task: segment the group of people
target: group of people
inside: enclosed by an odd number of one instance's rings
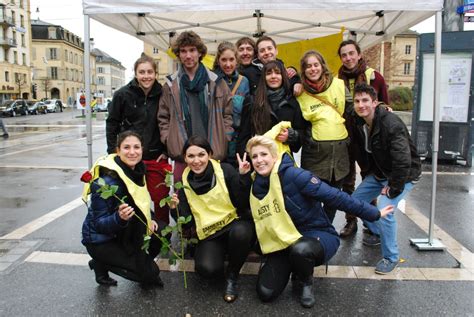
[[[89,264],[99,284],[116,285],[117,281],[109,276],[110,272],[145,285],[163,285],[154,258],[159,253],[160,241],[152,236],[149,252],[144,252],[139,245],[145,235],[168,224],[170,216],[192,216],[192,222],[185,225],[197,236],[198,242],[194,252],[195,270],[202,278],[225,278],[224,300],[231,303],[237,299],[239,273],[249,253],[253,251],[263,255],[257,281],[257,294],[262,301],[272,301],[283,291],[290,279],[303,307],[312,307],[315,303],[313,288],[313,267],[328,263],[340,246],[339,235],[332,224],[336,210],[346,211],[347,223],[339,234],[344,237],[352,236],[357,231],[357,217],[362,218],[366,227],[365,245],[381,245],[382,259],[376,264],[375,273],[388,274],[397,266],[399,259],[394,209],[421,175],[420,161],[406,127],[388,106],[387,89],[382,75],[366,65],[357,42],[350,40],[342,41],[338,52],[343,64],[335,78],[321,53],[312,50],[303,54],[299,69],[287,67],[278,58],[277,44],[270,37],[262,36],[255,42],[250,38],[242,38],[234,44],[225,41],[218,46],[213,70],[207,69],[201,61],[208,51],[198,34],[185,30],[171,46],[179,62],[177,72],[168,76],[163,87],[158,83],[156,65],[150,57],[143,55],[134,64],[135,78],[114,94],[106,124],[107,150],[109,155],[99,159],[91,171],[93,176],[86,186],[85,195],[91,194],[91,201],[83,227],[83,242],[92,258]],[[174,161],[174,179],[183,181],[184,188],[172,196],[169,206],[160,207],[159,201],[168,194],[168,189],[161,185],[170,168],[169,159]],[[100,179],[115,186],[127,200],[123,202],[101,196]],[[355,188],[355,161],[361,167],[362,183]],[[297,167],[292,155],[301,149],[301,168]]]

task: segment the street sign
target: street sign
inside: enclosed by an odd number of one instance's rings
[[[86,103],[86,99],[84,95],[81,95],[79,101],[82,107],[85,107]]]

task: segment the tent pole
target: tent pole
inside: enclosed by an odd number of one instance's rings
[[[91,113],[91,109],[90,105],[91,101],[91,91],[90,86],[91,82],[90,59],[90,20],[88,15],[84,15],[84,68],[85,86],[86,108],[86,128],[87,142],[88,162],[88,166],[91,170],[93,160],[92,155],[92,134]]]
[[[440,96],[441,54],[442,22],[442,11],[436,11],[435,42],[434,79],[434,106],[433,117],[432,140],[432,188],[431,195],[430,218],[429,224],[428,239],[411,239],[410,242],[416,246],[418,250],[424,251],[437,250],[444,250],[445,246],[438,240],[433,238],[436,201],[437,175],[438,156],[439,144],[439,123],[440,101]]]

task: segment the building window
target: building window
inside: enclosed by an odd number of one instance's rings
[[[22,47],[26,47],[25,36],[24,34],[21,34],[21,43]]]
[[[48,30],[48,39],[57,39],[56,30],[56,28],[54,27],[49,27]]]
[[[11,12],[12,18],[12,22],[15,26],[16,24],[16,16],[15,11],[12,10]]]
[[[22,15],[20,15],[20,25],[23,29],[25,27],[24,24],[24,16]]]
[[[14,59],[14,64],[18,64],[18,54],[15,50],[13,53]]]
[[[68,62],[68,51],[66,50],[64,51],[65,61]]]
[[[154,47],[153,48],[153,54],[158,54],[159,52],[158,48]]]
[[[98,77],[98,84],[101,85],[105,85],[105,78],[103,77]]]
[[[58,78],[58,71],[57,67],[51,67],[50,70],[50,75],[51,79],[57,80]]]
[[[16,31],[12,31],[12,39],[15,46],[17,43],[17,35]]]
[[[55,48],[49,48],[49,59],[52,60],[57,60],[58,58],[57,53],[57,49]]]
[[[20,81],[20,74],[18,73],[14,73],[15,83],[21,82]]]
[[[26,54],[24,53],[22,53],[22,61],[23,65],[25,65],[26,67],[27,63],[26,58]]]
[[[98,73],[104,73],[104,68],[102,67],[98,67]]]
[[[406,45],[405,48],[405,54],[407,55],[411,54],[411,45]]]
[[[404,63],[404,75],[410,75],[410,71],[411,63]]]
[[[8,82],[9,82],[9,72],[7,71],[5,71],[5,81]]]

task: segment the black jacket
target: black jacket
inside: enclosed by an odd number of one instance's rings
[[[291,151],[295,153],[298,152],[301,147],[304,136],[305,129],[307,128],[308,123],[304,119],[302,115],[300,106],[296,98],[291,95],[287,97],[287,102],[283,104],[275,111],[271,110],[272,127],[282,121],[287,121],[291,122],[293,133],[290,133],[286,143],[290,146]],[[251,108],[254,105],[249,103],[244,105],[241,117],[241,131],[237,140],[237,151],[240,155],[245,152],[245,146],[249,139],[255,135],[255,132],[252,126],[251,120]]]
[[[397,196],[404,190],[405,183],[419,180],[421,173],[421,162],[415,146],[405,125],[397,115],[388,111],[383,107],[378,106],[375,111],[372,127],[368,139],[368,144],[366,144],[364,128],[365,122],[360,118],[358,119],[355,136],[357,140],[357,144],[362,147],[360,152],[369,167],[369,173],[373,173],[376,177],[388,180],[388,185],[390,189],[388,195],[391,199]],[[371,155],[367,152],[367,148],[372,151]]]
[[[117,135],[123,131],[132,130],[140,134],[143,138],[144,145],[143,160],[149,160],[154,159],[167,150],[160,140],[160,134],[157,119],[157,113],[159,100],[162,92],[162,86],[156,80],[148,96],[145,96],[144,92],[139,86],[137,81],[134,79],[118,90],[115,94],[108,108],[108,116],[106,123],[107,153],[115,153]]]

